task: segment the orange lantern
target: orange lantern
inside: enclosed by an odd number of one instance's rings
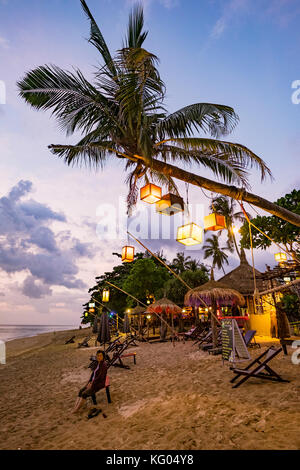
[[[185,225],[178,227],[177,232],[177,241],[187,246],[190,246],[202,243],[203,235],[203,228],[194,223],[190,223]]]
[[[225,217],[222,215],[215,213],[213,213],[209,215],[204,217],[204,226],[205,230],[210,230],[215,231],[220,230],[226,228],[226,224]]]
[[[122,262],[132,262],[134,259],[134,247],[130,246],[124,246],[122,249]]]
[[[161,188],[151,183],[147,184],[147,185],[140,189],[140,199],[150,204],[151,204],[158,202],[161,198]]]
[[[162,196],[161,200],[156,203],[156,211],[163,214],[168,215],[170,216],[176,214],[174,213],[182,212],[184,209],[184,203],[183,199],[179,196],[174,194],[169,193],[163,196]]]
[[[93,308],[89,308],[89,313],[94,313],[95,311],[95,309]]]
[[[286,261],[287,261],[287,257],[286,253],[280,252],[273,255],[275,256],[275,260],[280,263]]]

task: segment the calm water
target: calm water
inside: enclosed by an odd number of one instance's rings
[[[78,329],[78,325],[0,325],[0,340],[7,341],[19,338],[30,337],[35,336],[42,333],[65,330]]]

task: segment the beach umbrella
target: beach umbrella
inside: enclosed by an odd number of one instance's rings
[[[245,305],[245,298],[236,290],[229,287],[224,283],[219,282],[212,279],[206,283],[188,291],[184,300],[185,305],[197,307],[203,306],[203,300],[211,309],[212,314],[211,317],[211,324],[213,335],[213,344],[215,348],[217,345],[217,326],[216,322],[217,308],[222,306],[233,305]]]
[[[123,328],[123,332],[127,334],[130,333],[130,327],[128,314],[126,312],[124,319]]]
[[[97,340],[100,344],[104,344],[109,343],[111,338],[109,324],[109,320],[107,312],[103,312],[100,319],[100,324],[98,336]]]
[[[147,309],[145,313],[156,313],[161,315],[161,320],[160,335],[162,340],[165,339],[167,332],[167,326],[164,320],[166,315],[169,314],[171,315],[172,329],[174,332],[173,317],[174,314],[181,314],[181,308],[171,300],[165,297],[161,298],[152,304]]]

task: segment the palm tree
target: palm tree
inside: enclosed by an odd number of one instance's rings
[[[262,179],[272,174],[264,161],[245,146],[219,139],[232,131],[239,120],[233,108],[219,104],[203,103],[191,104],[168,115],[164,106],[165,86],[157,70],[158,58],[142,47],[148,33],[144,29],[143,7],[136,5],[130,14],[128,30],[121,48],[113,58],[100,30],[85,1],[80,0],[91,26],[89,41],[100,53],[104,65],[95,67],[94,83],[90,83],[79,70],[68,72],[55,65],[43,65],[29,72],[18,83],[20,95],[25,101],[38,110],[50,110],[67,136],[80,131],[83,138],[75,145],[49,145],[52,152],[70,165],[82,163],[102,168],[109,156],[124,159],[129,182],[128,206],[135,204],[139,182],[155,180],[168,186],[169,190],[176,192],[174,178],[223,194],[250,202],[300,226],[300,216],[246,191],[249,187],[247,168],[258,167]],[[224,183],[208,179],[174,166],[172,162],[192,163],[210,169],[215,178],[221,178]],[[194,137],[193,132],[201,132],[207,135]]]
[[[179,252],[173,260],[171,265],[173,270],[178,274],[180,274],[184,272],[185,270],[189,269],[189,265],[191,258],[190,256],[185,256],[184,252]]]
[[[233,225],[234,221],[244,222],[247,219],[242,211],[235,212],[236,205],[236,201],[232,198],[224,196],[219,196],[212,199],[210,206],[210,210],[215,211],[225,217],[228,239],[228,245],[232,250],[233,244],[239,257],[241,256],[240,252],[238,248],[235,234],[233,229]],[[251,215],[247,212],[247,216],[251,219]]]
[[[225,250],[231,251],[230,246],[220,248],[219,243],[219,236],[214,234],[213,234],[211,238],[206,238],[206,245],[203,245],[204,255],[204,259],[211,257],[212,259],[212,272],[216,266],[218,269],[222,269],[225,275],[225,271],[223,265],[224,263],[229,264],[228,260],[228,256],[225,252]]]
[[[192,259],[186,263],[187,269],[194,272],[203,267],[202,263],[200,261],[193,259]]]

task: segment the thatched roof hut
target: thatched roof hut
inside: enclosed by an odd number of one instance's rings
[[[146,309],[147,308],[138,305],[137,306],[131,309],[130,311],[130,315],[136,315],[145,313]]]
[[[185,296],[185,304],[188,305],[198,306],[203,305],[203,301],[210,306],[214,303],[217,305],[228,305],[233,303],[240,305],[244,305],[245,301],[244,297],[238,291],[219,281],[211,280],[204,284],[193,289],[189,290]]]
[[[244,251],[242,248],[241,253],[241,258],[240,265],[236,268],[221,278],[217,281],[228,286],[236,290],[245,296],[253,296],[254,290],[254,285],[253,268],[248,262]],[[255,269],[256,284],[258,291],[263,291],[265,287],[262,278],[262,273]]]
[[[179,306],[169,299],[165,297],[162,298],[152,304],[148,307],[145,313],[153,313],[153,311],[157,313],[161,313],[172,314],[181,313],[181,309]]]

